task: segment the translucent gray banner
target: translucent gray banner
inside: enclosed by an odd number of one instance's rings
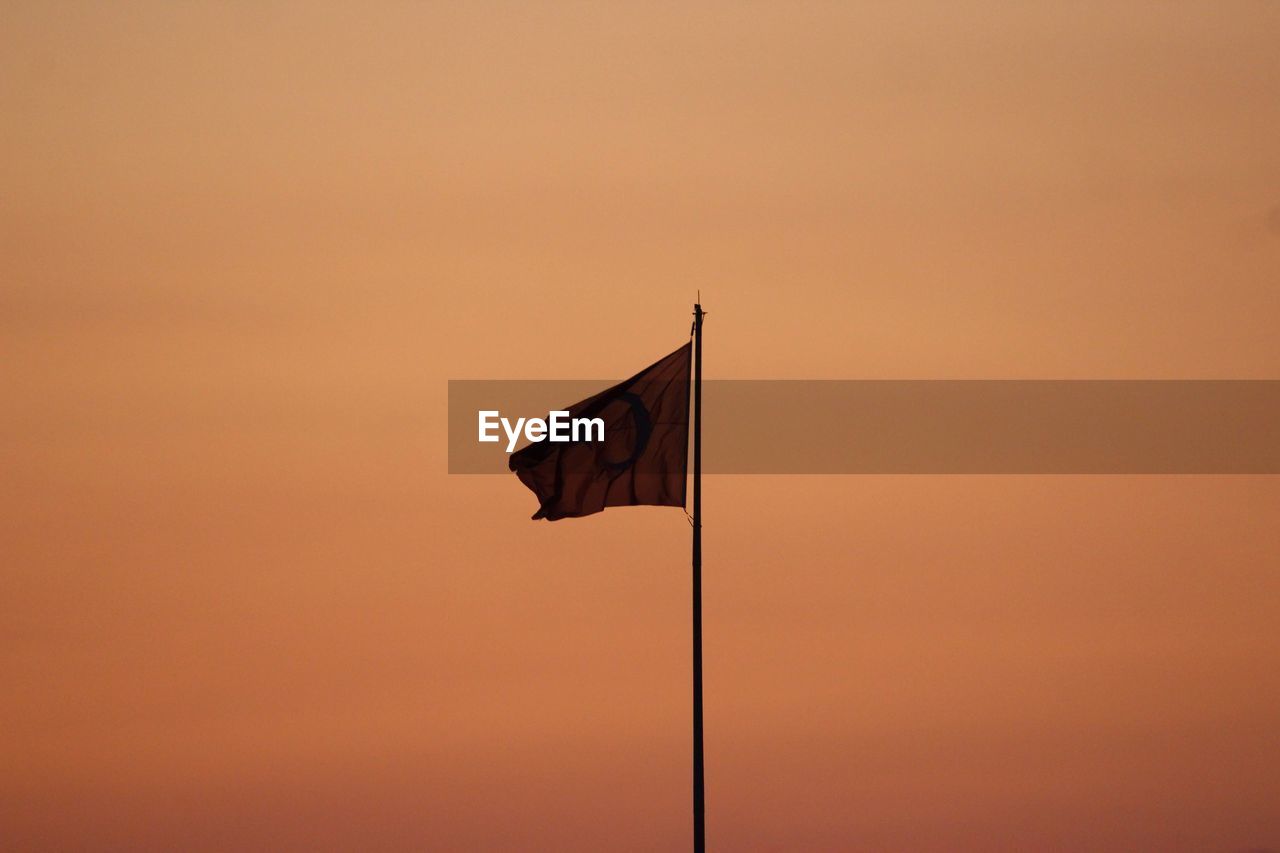
[[[709,380],[704,383],[703,467],[711,474],[1280,474],[1280,380],[958,380]],[[448,390],[448,458],[450,474],[507,474],[507,441],[478,442],[478,412],[499,411],[503,417],[543,417],[615,384],[607,380],[450,380]]]

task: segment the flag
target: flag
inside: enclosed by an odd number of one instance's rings
[[[510,455],[509,468],[537,497],[541,505],[532,518],[553,520],[590,515],[608,507],[640,505],[685,506],[689,419],[689,398],[692,344],[687,344],[627,380],[567,408],[570,418],[599,418],[604,421],[603,440],[554,443],[546,440],[535,442]]]

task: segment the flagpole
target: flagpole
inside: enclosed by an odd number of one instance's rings
[[[701,578],[701,400],[702,324],[704,313],[699,302],[694,305],[694,378],[693,493],[692,572],[693,618],[693,765],[694,853],[705,853],[705,810],[704,787],[702,673],[702,601]]]

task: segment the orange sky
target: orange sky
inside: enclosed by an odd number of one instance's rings
[[[330,4],[6,3],[0,13],[0,466],[0,626],[0,846],[16,849],[653,851],[686,847],[689,833],[688,524],[678,510],[624,509],[557,524],[532,524],[533,497],[512,478],[445,475],[446,379],[627,376],[682,342],[695,288],[707,306],[706,375],[745,378],[1278,378],[1280,366],[1280,5],[1240,3]],[[1280,845],[1279,481],[1266,477],[715,477],[705,483],[708,842],[719,851],[1236,850]]]

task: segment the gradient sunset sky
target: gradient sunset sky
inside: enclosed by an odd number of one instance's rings
[[[1190,2],[602,3],[0,3],[0,631],[0,848],[7,850],[655,851],[687,849],[690,835],[689,524],[678,509],[630,508],[553,524],[530,522],[536,501],[513,477],[446,475],[447,379],[625,377],[684,342],[696,289],[708,311],[705,366],[708,378],[1280,378],[1280,2]],[[1280,846],[1280,481],[1275,477],[723,477],[704,483],[708,843],[716,851],[1235,851]]]

